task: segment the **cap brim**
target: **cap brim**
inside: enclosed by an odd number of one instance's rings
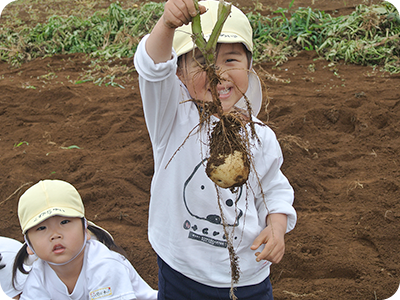
[[[245,94],[247,99],[250,103],[252,108],[252,113],[255,117],[256,116],[258,115],[261,109],[263,98],[262,93],[262,89],[260,80],[254,70],[250,70],[248,77],[249,79],[249,83],[248,88]],[[240,109],[247,110],[247,107],[245,97],[242,97],[236,104],[235,106],[239,107]]]
[[[71,208],[62,208],[54,207],[45,210],[38,214],[34,217],[27,223],[23,229],[23,234],[25,234],[28,230],[44,221],[49,218],[55,216],[59,216],[72,217],[70,218],[77,217],[82,218],[85,216],[81,213],[76,210]]]
[[[92,226],[103,231],[113,240],[114,240],[113,236],[106,230],[103,228],[97,225],[91,221],[88,220],[88,225]]]
[[[232,34],[226,33],[224,31],[224,33],[220,35],[218,39],[218,43],[242,43],[251,54],[254,50],[250,49],[247,41],[237,34],[233,33]],[[177,56],[180,56],[189,52],[197,48],[189,33],[186,34],[190,37],[186,39],[186,42],[182,42],[181,41],[180,46],[175,46],[175,50],[177,54]],[[208,41],[210,34],[206,35],[205,34],[205,39]],[[179,31],[179,29],[176,30]]]

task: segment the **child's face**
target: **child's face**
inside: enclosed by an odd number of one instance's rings
[[[247,53],[243,44],[239,43],[234,43],[230,44],[219,44],[218,53],[216,61],[217,72],[223,80],[218,84],[217,89],[224,113],[232,110],[233,106],[239,101],[247,90],[248,86],[248,73],[249,63]],[[182,64],[178,69],[177,74],[181,81],[184,83],[192,97],[197,100],[208,101],[212,101],[212,97],[208,83],[206,79],[206,75],[199,65],[205,65],[205,60],[200,51],[196,48],[194,58],[191,51],[183,57]]]
[[[82,221],[80,218],[74,218],[58,216],[54,216],[47,219],[36,226],[29,229],[27,233],[30,242],[37,256],[46,261],[54,263],[64,263],[70,260],[81,250],[85,236]]]

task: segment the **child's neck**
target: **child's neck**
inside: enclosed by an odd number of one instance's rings
[[[49,265],[55,272],[61,281],[64,283],[68,290],[68,293],[71,294],[74,290],[76,284],[80,275],[82,269],[85,251],[82,251],[77,257],[67,264],[65,265],[60,266],[54,265],[49,264]]]

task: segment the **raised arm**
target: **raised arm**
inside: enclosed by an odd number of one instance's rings
[[[171,51],[175,29],[185,24],[187,25],[197,13],[193,0],[169,0],[165,5],[164,13],[153,29],[146,43],[146,50],[149,56],[153,59],[154,63],[159,63],[168,61],[171,57]],[[200,13],[204,13],[207,9],[203,6],[199,5]]]

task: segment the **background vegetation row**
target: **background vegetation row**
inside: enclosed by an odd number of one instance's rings
[[[334,17],[327,13],[309,8],[300,8],[295,11],[291,10],[292,1],[288,9],[278,9],[271,18],[254,11],[247,14],[254,30],[255,49],[255,62],[274,61],[278,65],[302,50],[315,50],[322,57],[331,61],[344,60],[349,63],[380,66],[386,71],[393,73],[400,73],[400,17],[394,6],[387,2],[371,6],[359,5],[351,15]],[[107,10],[99,11],[88,17],[54,15],[48,18],[47,22],[38,24],[32,28],[17,19],[8,19],[0,23],[0,60],[8,62],[15,66],[38,57],[57,54],[82,53],[103,59],[113,59],[133,56],[140,39],[149,32],[163,12],[163,4],[150,2],[134,8],[123,9],[118,2],[110,4]]]

